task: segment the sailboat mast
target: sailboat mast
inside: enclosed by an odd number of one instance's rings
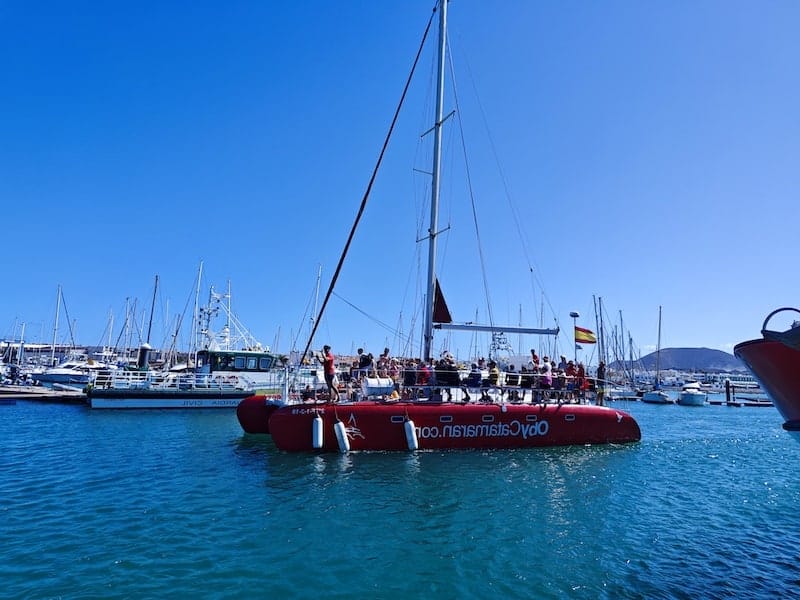
[[[431,215],[429,233],[428,282],[424,329],[424,345],[423,360],[431,360],[431,352],[433,332],[433,307],[435,296],[436,276],[435,272],[438,220],[438,208],[440,189],[441,155],[442,126],[443,114],[446,41],[446,26],[447,0],[440,0],[439,5],[439,34],[436,99],[434,133]]]
[[[60,283],[57,287],[57,299],[53,333],[53,340],[51,349],[50,366],[54,366],[56,364],[55,359],[55,350],[57,339],[58,324],[60,303],[61,303],[61,288]]]
[[[114,322],[113,315],[113,310],[109,308],[109,317],[108,336],[107,341],[108,349],[111,349],[112,345],[112,335]]]
[[[620,355],[621,361],[624,369],[625,353],[625,340],[623,319],[621,310],[619,310],[620,326],[620,335],[619,339],[620,347]]]
[[[658,333],[657,341],[656,364],[656,373],[655,384],[657,390],[659,386],[660,374],[660,362],[661,340],[661,316],[662,308],[663,307],[659,306]]]
[[[635,382],[634,358],[633,355],[633,342],[632,337],[629,330],[628,335],[628,340],[629,362],[629,367],[631,375],[631,379]]]
[[[197,281],[195,291],[194,310],[192,332],[191,338],[193,346],[190,350],[189,356],[193,358],[193,364],[197,366],[197,353],[201,343],[201,328],[200,317],[199,296],[202,278],[203,262],[201,261],[198,268]]]
[[[21,325],[21,330],[20,337],[19,346],[17,354],[17,362],[18,366],[21,366],[23,361],[24,348],[24,344],[25,328],[26,324],[24,321]]]
[[[152,297],[150,316],[148,324],[147,337],[145,342],[149,344],[150,340],[152,325],[153,315],[157,292],[158,288],[159,276],[156,274],[155,278],[153,298]]]
[[[231,282],[229,278],[227,281],[227,295],[226,293],[227,309],[226,322],[227,334],[225,342],[226,348],[225,346],[226,351],[231,349],[230,340],[231,342],[231,317],[232,311],[231,288]],[[240,328],[237,328],[237,335],[238,337]]]
[[[599,355],[604,362],[608,363],[609,358],[607,352],[604,330],[603,315],[603,310],[602,297],[598,297],[599,323],[599,338],[600,342]]]

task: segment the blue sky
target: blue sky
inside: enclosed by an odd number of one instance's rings
[[[5,2],[0,7],[4,92],[0,97],[0,172],[5,274],[0,285],[0,337],[18,337],[24,322],[26,341],[51,341],[58,285],[80,344],[104,343],[111,314],[117,338],[127,302],[137,301],[136,321],[147,322],[156,274],[159,278],[152,342],[161,345],[192,298],[199,265],[204,264],[201,298],[231,282],[234,312],[257,338],[281,351],[306,340],[319,267],[323,295],[345,243],[433,5],[431,0],[375,2],[186,3]],[[454,0],[448,9],[457,101],[450,92],[444,111],[459,109],[446,128],[438,269],[444,292],[457,321],[488,321],[487,292],[495,324],[561,325],[560,349],[571,352],[572,310],[582,313],[578,324],[596,330],[594,298],[601,298],[612,326],[623,325],[644,355],[657,345],[658,307],[663,306],[662,346],[731,349],[734,343],[757,336],[766,313],[779,306],[799,304],[800,286],[793,270],[800,252],[797,235],[800,144],[799,4],[793,1],[551,2]],[[419,339],[419,285],[428,197],[429,137],[420,137],[431,125],[433,44],[428,44],[332,299],[313,342],[345,354],[362,345],[372,351],[409,349],[402,337]],[[467,356],[474,339],[438,336],[436,346]],[[512,338],[512,345],[527,349],[541,342]],[[58,338],[68,339],[63,311]],[[473,190],[465,187],[464,153]],[[486,274],[484,285],[476,229]]]

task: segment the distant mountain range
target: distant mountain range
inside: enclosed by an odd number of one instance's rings
[[[667,348],[660,351],[659,365],[661,370],[695,371],[708,372],[731,371],[747,371],[746,366],[732,354],[720,350],[704,348]],[[637,361],[637,366],[649,370],[655,370],[657,353],[653,352]]]

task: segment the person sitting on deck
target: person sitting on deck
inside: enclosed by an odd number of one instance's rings
[[[482,378],[482,372],[479,367],[477,363],[472,363],[470,372],[467,376],[464,381],[464,385],[469,388],[478,388],[481,386]]]
[[[389,353],[389,348],[385,348],[383,352],[379,357],[376,364],[377,372],[377,376],[382,378],[389,377],[390,362]]]
[[[535,377],[532,371],[528,369],[524,364],[520,370],[520,383],[521,401],[525,400],[526,391],[533,389]]]
[[[416,362],[412,359],[408,359],[402,371],[402,388],[404,393],[404,397],[410,397],[410,394],[415,391],[414,389],[417,384],[417,367]]]
[[[361,377],[368,377],[373,375],[374,368],[374,364],[372,353],[368,354],[363,351],[363,349],[359,348],[358,353],[359,359],[358,368]]]
[[[557,368],[554,373],[552,379],[553,381],[552,386],[555,393],[556,399],[560,402],[565,400],[566,388],[566,379],[565,372],[559,368]]]
[[[520,384],[520,375],[516,372],[513,364],[510,364],[506,372],[505,379],[505,386],[508,388],[517,388]],[[508,395],[510,401],[514,402],[519,400],[519,390],[515,389],[507,389]]]
[[[398,385],[400,378],[400,373],[401,369],[398,359],[392,358],[389,362],[389,366],[388,373],[390,378]]]
[[[444,388],[448,401],[452,401],[452,387],[460,387],[460,380],[453,356],[447,351],[437,363],[436,368],[436,383]]]
[[[488,364],[489,369],[488,378],[482,382],[482,392],[481,401],[486,402],[491,402],[492,400],[488,393],[488,388],[496,388],[498,385],[500,372],[496,362],[491,359]]]
[[[426,361],[421,361],[416,372],[416,385],[419,386],[419,392],[424,396],[430,396],[431,389],[430,386],[433,382],[433,371]]]

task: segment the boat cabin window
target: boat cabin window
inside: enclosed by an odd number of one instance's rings
[[[210,365],[210,371],[266,371],[273,368],[275,357],[271,355],[262,356],[254,353],[238,353],[235,351],[204,351],[198,353],[197,359],[199,367],[205,364]]]

